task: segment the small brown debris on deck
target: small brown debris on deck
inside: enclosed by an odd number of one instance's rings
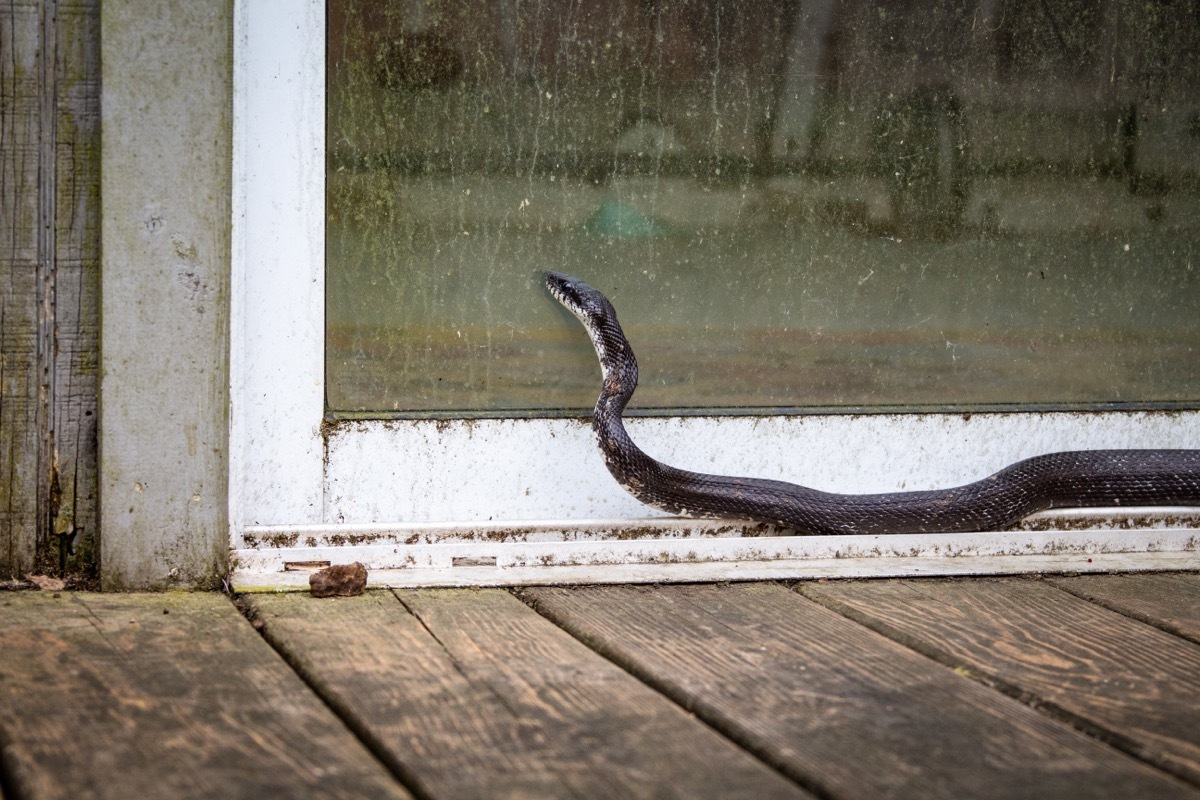
[[[311,596],[319,598],[338,597],[352,597],[360,595],[365,591],[367,584],[367,571],[364,565],[358,562],[348,564],[334,565],[313,573],[309,579]]]
[[[6,798],[328,797],[513,798],[803,797],[840,798],[1200,798],[1200,573],[1151,575],[743,583],[726,585],[543,587],[521,589],[377,590],[332,603],[301,593],[245,595],[235,601],[217,594],[110,595],[28,592],[0,594],[0,796]]]
[[[66,582],[62,579],[44,575],[30,575],[25,578],[38,589],[44,591],[63,591],[66,587]]]

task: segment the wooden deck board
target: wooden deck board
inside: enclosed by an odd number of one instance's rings
[[[217,594],[116,595],[15,593],[0,596],[0,762],[9,791],[20,798],[124,798],[408,797],[388,772],[258,636],[226,598]]]
[[[597,650],[636,674],[799,781],[836,797],[1197,797],[1196,793],[1150,768],[979,683],[973,682],[776,584],[724,586],[537,588],[521,592],[535,607]]]
[[[1047,578],[1046,582],[1073,594],[1200,644],[1200,574],[1166,573],[1152,574],[1103,575]]]
[[[912,580],[687,586],[558,588],[374,592],[359,598],[317,601],[305,595],[253,595],[240,599],[251,621],[220,595],[0,594],[0,799],[167,797],[462,797],[802,797],[806,788],[823,797],[1187,797],[1200,800],[1197,755],[1200,750],[1200,644],[1194,642],[1200,574],[1029,579]]]
[[[1035,579],[956,581],[887,581],[803,586],[802,591],[945,663],[980,675],[993,684],[1036,705],[1052,708],[1075,724],[1197,785],[1200,780],[1200,646],[1106,609]]]
[[[380,593],[335,602],[317,601],[302,595],[259,595],[246,597],[266,635],[334,706],[365,729],[384,759],[428,797],[803,797],[796,786],[577,641],[503,590],[427,590]]]

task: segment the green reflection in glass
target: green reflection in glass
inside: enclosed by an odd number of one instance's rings
[[[331,0],[329,10],[327,205],[327,394],[332,412],[492,413],[586,409],[594,399],[599,374],[586,335],[543,291],[536,273],[547,268],[575,274],[610,294],[643,366],[639,408],[785,410],[810,407],[962,407],[1008,405],[1195,404],[1200,392],[1200,22],[1171,4],[993,2],[839,4],[666,2],[379,2]]]

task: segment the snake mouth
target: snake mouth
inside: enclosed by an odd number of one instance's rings
[[[578,279],[562,273],[547,271],[544,275],[544,282],[551,295],[559,302],[577,315],[581,314],[585,306],[584,296],[587,291],[592,291],[589,286]]]
[[[568,285],[578,280],[562,273],[551,271],[544,271],[542,275],[544,283],[551,293],[555,295],[556,297],[564,293]]]

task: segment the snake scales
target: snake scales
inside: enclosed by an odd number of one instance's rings
[[[860,495],[829,493],[781,481],[690,472],[656,461],[635,445],[624,428],[622,414],[638,383],[636,358],[618,322],[615,309],[603,294],[576,278],[551,271],[544,280],[552,295],[581,321],[592,339],[602,368],[602,388],[594,411],[593,424],[607,468],[620,484],[642,502],[677,515],[755,520],[810,534],[949,532],[992,530],[1007,527],[1031,513],[1048,508],[1147,505],[1200,505],[1200,450],[1105,450],[1056,452],[1019,461],[982,480],[949,489]]]

